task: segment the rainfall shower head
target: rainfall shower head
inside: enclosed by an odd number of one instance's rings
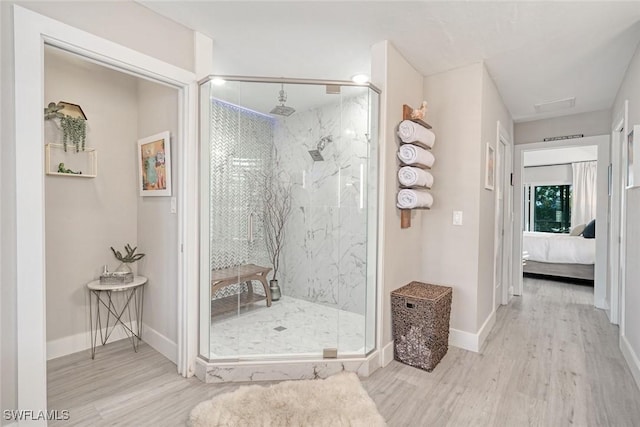
[[[286,92],[284,90],[284,86],[282,83],[279,93],[278,101],[282,104],[276,106],[271,110],[271,114],[275,114],[288,117],[295,112],[295,109],[291,107],[285,105],[287,98]]]
[[[275,114],[283,116],[289,116],[295,112],[294,108],[283,105],[278,105],[280,106],[275,106],[271,111],[272,114]]]
[[[309,154],[310,154],[314,162],[317,161],[324,161],[324,159],[321,153],[324,149],[326,145],[326,143],[331,142],[332,142],[332,135],[322,137],[317,144],[317,146],[315,150],[309,150]]]

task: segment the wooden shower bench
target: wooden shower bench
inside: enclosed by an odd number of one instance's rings
[[[266,304],[269,308],[272,303],[270,290],[266,278],[267,274],[272,270],[271,268],[259,266],[251,264],[211,271],[211,297],[221,289],[227,286],[244,283],[247,284],[248,291],[245,298],[241,298],[241,304],[247,304],[252,303],[266,298]],[[262,283],[265,293],[265,297],[253,294],[252,280],[256,280]],[[237,305],[237,296],[226,297],[232,299]],[[226,304],[221,301],[219,305],[222,309]]]

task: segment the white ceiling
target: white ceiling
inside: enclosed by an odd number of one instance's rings
[[[394,1],[358,2],[316,1],[254,2],[232,1],[141,1],[145,6],[186,26],[209,36],[214,40],[215,74],[330,79],[344,80],[359,72],[370,70],[370,47],[378,41],[390,40],[423,75],[430,75],[484,60],[514,120],[524,121],[607,109],[611,107],[625,71],[640,39],[640,2],[585,1],[581,2],[402,2]],[[536,115],[534,104],[576,97],[574,108]]]

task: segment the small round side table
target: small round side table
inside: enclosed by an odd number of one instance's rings
[[[101,344],[105,345],[117,325],[121,325],[125,333],[132,343],[134,351],[136,352],[142,335],[142,322],[144,291],[144,287],[148,279],[143,276],[135,276],[133,282],[118,284],[101,284],[99,280],[95,280],[87,284],[90,294],[91,356],[94,360],[99,332]],[[102,326],[101,305],[106,309],[106,322],[104,328]],[[95,296],[95,319],[93,311],[93,296]],[[118,298],[120,292],[123,298]],[[125,300],[118,303],[118,299]]]

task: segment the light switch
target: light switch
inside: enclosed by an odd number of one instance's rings
[[[170,209],[170,213],[175,214],[177,213],[177,202],[176,197],[171,197],[170,205],[171,203]]]
[[[461,211],[453,211],[453,225],[462,225],[463,223],[463,212]]]

